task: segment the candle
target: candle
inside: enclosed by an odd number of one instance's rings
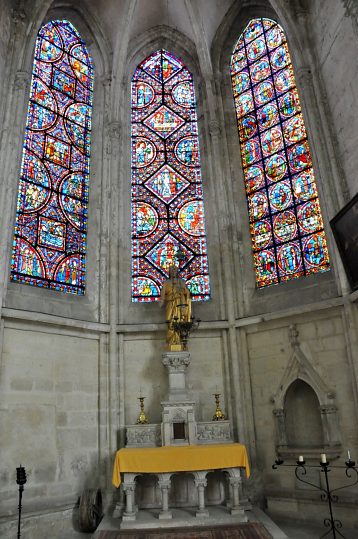
[[[320,459],[321,463],[327,463],[327,461],[326,454],[321,454]]]
[[[302,455],[301,454],[298,458],[299,463],[300,462],[304,462],[304,459]]]
[[[347,452],[349,462],[351,459],[351,455],[349,450]]]

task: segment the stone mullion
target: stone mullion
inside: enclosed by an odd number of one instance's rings
[[[110,115],[111,78],[105,77],[98,85],[102,92],[101,100],[98,98],[99,111],[93,110],[94,114],[103,118],[98,126],[98,152],[101,147],[102,162],[98,164],[98,176],[101,180],[99,188],[101,193],[100,202],[101,213],[99,217],[99,291],[98,296],[100,321],[110,323],[110,334],[100,335],[99,348],[99,367],[98,371],[99,385],[98,419],[99,423],[99,447],[100,481],[104,488],[110,489],[112,469],[113,455],[117,448],[117,428],[118,390],[116,386],[117,374],[117,335],[115,329],[117,318],[116,311],[113,306],[112,283],[112,264],[115,264],[111,256],[116,260],[117,251],[113,246],[113,235],[109,232],[112,221],[113,204],[116,197],[109,197],[113,175],[112,166],[113,147],[118,141],[117,133],[112,124],[105,126],[105,121]],[[96,157],[92,147],[92,160]],[[90,207],[90,211],[95,212],[95,208]]]
[[[240,360],[240,390],[242,405],[242,409],[243,425],[241,426],[242,438],[242,442],[247,445],[250,456],[252,466],[255,466],[257,459],[257,452],[254,417],[253,402],[253,398],[251,386],[251,379],[250,366],[249,349],[247,339],[246,328],[239,328],[237,334],[237,341]]]
[[[295,69],[295,74],[297,78],[298,88],[305,123],[308,127],[308,139],[312,154],[314,150],[313,168],[319,172],[320,182],[316,181],[320,204],[324,220],[324,229],[327,237],[330,257],[336,268],[338,276],[337,283],[339,288],[344,292],[348,291],[347,280],[335,246],[331,229],[328,225],[328,221],[349,199],[349,192],[343,169],[338,154],[338,143],[333,130],[332,122],[328,118],[332,117],[326,93],[318,65],[317,59],[312,42],[306,29],[308,28],[307,12],[301,8],[297,13],[300,31],[300,36],[308,62]]]
[[[3,180],[2,183],[2,195],[0,203],[0,212],[2,220],[0,228],[7,232],[1,235],[0,246],[0,274],[2,277],[0,283],[0,300],[2,306],[8,285],[11,254],[12,239],[14,231],[15,218],[19,179],[26,115],[30,77],[26,72],[17,72],[14,81],[14,95],[11,101],[8,105],[9,117],[5,123],[9,126],[6,134],[3,140],[2,153],[5,157],[2,167]]]
[[[324,190],[326,203],[330,217],[349,200],[349,192],[337,151],[338,144],[335,137],[332,124],[328,119],[332,116],[323,82],[318,66],[318,62],[310,36],[307,31],[309,27],[307,14],[306,10],[299,10],[297,15],[300,31],[300,35],[307,60],[307,65],[303,64],[295,69],[298,83],[301,105],[306,105],[304,117],[305,123],[309,124],[308,137],[311,147],[318,146],[316,153],[316,160],[323,172],[319,176],[328,184],[329,188]],[[314,122],[310,119],[314,115]]]
[[[246,336],[245,332],[239,332],[239,335],[229,329],[228,336],[228,344],[231,343],[232,356],[232,363],[228,367],[228,399],[230,402],[230,410],[228,410],[232,417],[236,434],[242,442],[250,443],[250,447],[255,447],[254,443],[255,439],[253,413],[252,406],[247,407],[248,399],[240,396],[242,395],[251,396],[251,390],[249,377],[248,354]],[[235,316],[244,314],[244,300],[241,286],[235,286],[242,274],[235,274],[229,293],[233,296],[235,290],[239,304],[238,312],[233,314]],[[218,105],[223,126],[225,125],[224,118],[223,101],[224,103],[222,78],[220,72],[216,79],[218,98]],[[225,160],[225,167],[229,161],[228,150],[226,141],[222,136],[221,141],[221,145],[224,150]],[[238,252],[233,249],[232,257],[233,257],[234,272],[236,267],[240,267],[240,263]],[[227,186],[231,193],[230,199],[235,202],[235,189],[231,182],[231,188]],[[235,413],[235,418],[233,415],[233,407],[231,403],[231,394],[235,395],[234,409]],[[235,390],[235,384],[240,384],[240,392],[238,396]],[[252,458],[256,459],[256,450],[252,449]],[[228,178],[231,177],[228,169],[227,174]],[[233,222],[236,222],[233,215]],[[238,145],[239,150],[239,141],[237,141]],[[227,352],[224,357],[227,357]]]
[[[0,163],[2,174],[2,179],[0,191],[0,219],[1,229],[7,233],[1,234],[0,247],[0,306],[4,305],[3,300],[8,285],[12,238],[15,220],[16,202],[23,143],[25,128],[29,87],[31,76],[28,71],[19,71],[15,68],[18,64],[16,60],[19,53],[19,49],[16,44],[23,43],[25,27],[24,14],[20,11],[14,10],[12,18],[12,27],[10,41],[7,49],[9,53],[6,75],[2,89],[3,95],[3,108],[2,121]]]
[[[120,169],[120,124],[116,119],[108,122],[106,137],[105,149],[108,166],[108,175],[110,179],[107,188],[106,197],[107,197],[109,213],[108,234],[109,249],[108,254],[108,262],[109,266],[108,275],[109,305],[109,324],[110,326],[108,360],[109,365],[108,370],[108,403],[109,415],[108,419],[109,423],[109,453],[112,457],[114,453],[118,448],[117,443],[117,437],[119,426],[119,419],[118,415],[119,409],[119,375],[118,352],[119,351],[117,329],[119,301],[119,254],[118,249],[119,213],[118,206],[119,196],[118,177]],[[108,84],[108,105],[106,111],[110,119],[111,102],[110,97],[110,86]],[[110,232],[114,230],[114,234]]]

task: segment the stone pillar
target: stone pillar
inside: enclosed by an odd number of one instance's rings
[[[341,444],[341,441],[339,431],[339,426],[337,414],[337,407],[333,404],[325,404],[320,406],[320,410],[322,425],[324,441],[324,446],[336,446]]]
[[[287,446],[287,440],[285,424],[285,413],[284,409],[274,409],[273,412],[275,418],[276,434],[276,446],[280,447],[283,446]]]
[[[232,515],[236,514],[240,511],[239,506],[239,489],[241,481],[241,477],[229,477],[229,481],[232,492],[232,500],[231,513]]]
[[[209,517],[209,513],[205,506],[205,487],[207,486],[207,482],[206,475],[207,471],[203,472],[196,472],[195,477],[195,485],[198,490],[198,510],[196,513],[196,517]]]
[[[136,484],[135,481],[135,477],[131,477],[126,480],[125,476],[123,484],[123,490],[126,496],[126,505],[125,510],[123,514],[123,521],[131,521],[136,519],[136,515],[134,505],[134,496]],[[134,474],[130,474],[131,476]]]
[[[188,397],[186,383],[186,370],[190,362],[190,356],[189,352],[183,351],[177,352],[167,352],[163,354],[162,359],[163,365],[167,368],[168,372],[169,391],[168,396],[168,401],[175,401],[189,398]]]
[[[245,515],[244,510],[240,505],[240,490],[242,482],[240,468],[233,468],[225,470],[228,474],[228,478],[230,498],[229,502],[227,506],[230,510],[231,515],[235,515],[236,516],[240,515],[241,517],[240,521],[244,522],[247,521],[247,517]]]
[[[158,485],[161,490],[162,498],[162,510],[159,514],[159,519],[171,519],[173,514],[169,511],[169,507],[168,503],[169,499],[169,490],[171,486],[170,474],[160,474],[159,477]]]

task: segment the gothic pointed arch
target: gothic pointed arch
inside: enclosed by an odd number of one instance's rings
[[[85,294],[87,217],[93,78],[93,67],[86,45],[74,26],[68,20],[53,20],[41,26],[36,40],[20,177],[11,268],[11,281],[77,294]]]
[[[131,201],[132,221],[132,301],[158,301],[163,282],[168,278],[170,264],[178,265],[180,277],[186,281],[194,300],[205,300],[210,298],[210,286],[208,269],[198,132],[195,95],[193,77],[180,58],[161,48],[138,65],[132,79],[132,148],[132,197]]]
[[[231,61],[231,74],[244,175],[256,279],[259,288],[329,269],[329,257],[308,139],[297,90],[292,63],[285,35],[280,25],[269,18],[256,18],[249,22],[236,44]]]

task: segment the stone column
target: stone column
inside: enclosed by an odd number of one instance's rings
[[[185,351],[180,351],[178,352],[167,352],[163,354],[162,359],[163,365],[167,368],[168,374],[169,389],[168,398],[169,401],[175,401],[184,399],[188,399],[186,379],[186,372],[187,368],[190,363],[190,353]]]
[[[337,407],[333,404],[325,404],[320,406],[320,411],[322,424],[324,443],[325,446],[336,446],[341,444],[341,441],[339,431],[339,426],[337,414]]]
[[[284,409],[274,409],[273,414],[275,418],[276,434],[276,446],[279,447],[283,446],[287,446],[287,440],[285,424],[285,413]]]
[[[237,514],[240,512],[239,503],[239,489],[241,481],[241,477],[229,477],[229,481],[232,492],[232,500],[231,513],[232,515]]]
[[[240,515],[241,517],[240,521],[247,521],[247,517],[245,515],[244,510],[240,505],[240,490],[242,481],[241,476],[240,468],[232,468],[230,469],[224,470],[229,474],[227,480],[228,478],[230,496],[230,500],[227,505],[230,510],[231,515],[235,515],[236,516]]]
[[[136,484],[134,478],[128,478],[127,481],[124,478],[123,486],[123,490],[126,496],[126,505],[125,510],[123,514],[123,521],[129,521],[136,520],[136,515],[134,507],[134,496]]]
[[[195,485],[198,490],[198,510],[196,513],[196,517],[209,517],[209,513],[205,506],[205,487],[207,486],[207,482],[206,475],[207,471],[203,472],[196,472],[195,481]]]
[[[170,474],[160,474],[159,477],[158,485],[161,490],[162,498],[162,510],[159,514],[159,519],[171,519],[173,514],[169,510],[168,502],[169,496],[169,490],[171,486]]]

